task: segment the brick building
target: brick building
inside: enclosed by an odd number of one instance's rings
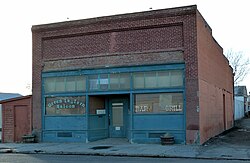
[[[176,143],[201,143],[233,126],[233,79],[232,70],[223,54],[223,50],[212,36],[212,30],[194,5],[183,7],[119,15],[41,25],[32,26],[33,42],[33,129],[38,136],[40,141],[49,142],[85,142],[108,138],[122,137],[136,143],[158,143],[160,136],[167,132],[174,135]]]
[[[31,100],[32,96],[30,95],[28,96],[22,96],[4,100],[0,101],[0,104],[2,104],[2,119],[3,125],[2,138],[2,142],[6,143],[11,142],[22,142],[22,136],[31,134],[32,130],[32,117]]]

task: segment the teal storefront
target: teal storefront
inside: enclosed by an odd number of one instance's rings
[[[125,138],[132,143],[160,143],[160,136],[167,132],[173,134],[177,143],[185,143],[186,138],[185,113],[185,85],[184,81],[185,64],[169,64],[167,65],[155,65],[145,66],[123,67],[81,70],[75,70],[55,72],[43,72],[42,75],[42,139],[43,142],[86,142],[109,138]]]

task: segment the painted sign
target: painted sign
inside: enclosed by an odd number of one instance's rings
[[[144,105],[137,105],[135,106],[135,110],[136,114],[138,112],[152,112],[152,108],[146,104],[142,104]]]
[[[70,96],[68,97],[47,97],[46,100],[46,113],[47,115],[52,114],[66,115],[69,114],[81,114],[85,113],[85,96]]]
[[[105,109],[98,109],[97,111],[96,109],[96,114],[106,114],[106,113]]]
[[[181,105],[166,105],[164,109],[163,110],[167,112],[182,112],[182,108]]]
[[[78,108],[76,107],[84,108],[85,106],[84,102],[80,101],[77,99],[72,99],[72,97],[67,97],[69,98],[55,99],[55,100],[48,103],[47,106],[50,107],[54,107],[54,106],[58,109],[71,109]]]

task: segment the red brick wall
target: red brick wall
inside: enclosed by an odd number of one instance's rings
[[[28,113],[27,118],[28,116],[29,125],[24,127],[28,128],[25,130],[30,132],[26,134],[31,134],[32,130],[32,121],[31,102],[31,98],[29,95],[27,98],[18,100],[10,101],[2,103],[2,122],[3,120],[2,133],[3,137],[2,138],[2,142],[6,143],[15,141],[15,133],[15,109],[13,108],[20,106],[25,107],[28,109]],[[21,115],[16,115],[17,116],[23,116]]]
[[[14,109],[11,108],[13,107],[6,105],[8,106],[3,106],[4,109],[2,109],[2,123],[3,121],[2,126],[2,142],[13,142],[14,140]]]
[[[178,8],[145,12],[107,17],[98,18],[68,22],[37,26],[32,26],[33,36],[33,112],[34,116],[33,121],[34,129],[39,133],[41,129],[41,71],[48,71],[85,68],[95,68],[119,66],[128,66],[146,64],[179,63],[184,61],[186,66],[185,69],[186,73],[185,77],[186,91],[187,127],[187,142],[192,143],[199,127],[199,115],[196,111],[198,104],[198,77],[196,19],[196,6]]]
[[[182,25],[172,25],[165,27],[147,27],[147,29],[129,29],[122,31],[114,32],[116,31],[109,31],[109,32],[93,34],[83,33],[80,35],[74,36],[70,36],[50,38],[43,41],[43,59],[52,59],[59,58],[57,59],[65,58],[80,57],[84,55],[93,55],[109,53],[123,53],[134,52],[149,51],[163,49],[177,48],[182,47]]]
[[[224,122],[223,99],[223,93],[225,96],[225,103],[226,125],[226,129],[232,128],[233,122],[233,77],[232,70],[229,66],[228,61],[223,54],[223,50],[214,39],[212,36],[210,27],[206,23],[202,17],[198,12],[197,15],[197,23],[198,45],[198,64],[199,86],[199,94],[200,126],[200,143],[204,143],[209,138],[218,134],[224,131]]]

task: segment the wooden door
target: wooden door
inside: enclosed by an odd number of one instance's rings
[[[21,142],[22,140],[22,136],[28,134],[29,134],[30,128],[30,126],[28,114],[29,109],[28,106],[15,106],[14,111],[15,116],[14,127],[15,131],[14,129],[14,141],[17,142]]]

